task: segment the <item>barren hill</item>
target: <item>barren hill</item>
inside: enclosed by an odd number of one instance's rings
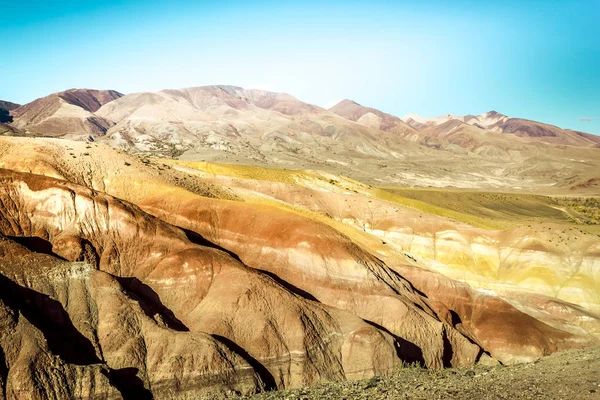
[[[397,117],[380,111],[373,108],[365,107],[351,100],[346,99],[333,106],[329,110],[343,117],[361,124],[385,131],[392,132],[407,137],[414,137],[415,129]]]
[[[532,138],[539,142],[544,142],[563,145],[586,147],[592,147],[600,142],[600,137],[595,135],[565,129],[535,121],[519,118],[512,118],[495,111],[491,111],[478,115],[457,116],[450,114],[432,118],[422,117],[416,114],[407,114],[401,119],[416,130],[421,131],[434,128],[450,121],[460,121],[484,130],[510,134],[526,138]]]
[[[156,93],[142,93],[127,95],[102,107],[98,112],[99,116],[117,123],[108,133],[107,140],[114,146],[128,149],[132,151],[189,157],[199,152],[206,158],[216,157],[239,158],[248,161],[294,165],[316,162],[320,163],[337,154],[358,157],[378,156],[391,157],[391,149],[404,148],[419,152],[419,147],[393,134],[354,123],[324,109],[304,103],[288,95],[228,86],[208,86],[179,90],[169,90]]]
[[[578,181],[595,178],[599,160],[596,149],[560,148],[551,143],[541,143],[535,138],[510,138],[493,128],[509,118],[496,112],[460,118],[469,120],[465,123],[451,115],[425,123],[418,132],[397,118],[348,100],[326,110],[302,102],[288,95],[224,86],[209,86],[181,90],[127,95],[102,107],[97,114],[116,123],[104,138],[113,146],[139,153],[186,159],[257,165],[278,165],[284,167],[326,169],[364,180],[389,184],[473,187],[525,187],[546,186],[567,187]],[[562,159],[563,171],[549,170],[547,165]],[[573,161],[585,158],[589,163]]]
[[[18,104],[7,101],[0,100],[0,108],[2,108],[8,111],[11,111],[16,109],[21,106]]]
[[[113,124],[112,122],[93,114],[103,105],[123,95],[115,91],[107,91],[80,89],[73,89],[43,97],[13,110],[14,121],[13,125],[18,128],[34,135],[79,138],[85,139],[103,135]]]
[[[542,141],[564,145],[579,146],[593,146],[600,143],[600,137],[575,131],[567,130],[539,122],[516,118],[510,118],[492,126],[492,129],[505,133],[512,134],[523,137],[535,138]]]

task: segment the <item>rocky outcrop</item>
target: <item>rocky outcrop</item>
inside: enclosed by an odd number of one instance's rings
[[[473,289],[467,285],[450,279],[438,273],[406,265],[398,264],[393,268],[411,281],[417,290],[427,293],[433,307],[442,313],[447,309],[446,320],[467,336],[471,337],[494,358],[508,364],[531,361],[554,352],[574,348],[581,348],[598,342],[597,338],[591,333],[576,328],[577,324],[571,321],[572,325],[566,326],[559,323],[571,315],[584,315],[595,322],[595,327],[600,327],[600,319],[592,313],[582,313],[575,304],[562,303],[562,310],[553,312],[547,307],[546,312],[547,318],[529,314],[523,309],[491,291]],[[546,298],[546,304],[553,299]]]
[[[165,308],[157,305],[153,292],[145,285],[132,285],[129,281],[97,270],[87,263],[65,261],[44,251],[41,239],[20,238],[26,247],[4,237],[0,241],[1,260],[0,265],[0,319],[3,328],[0,337],[0,346],[4,359],[5,373],[2,379],[7,399],[37,398],[151,398],[152,393],[159,396],[174,393],[216,394],[229,391],[250,392],[265,385],[245,360],[208,334],[184,332]]]
[[[145,203],[145,209],[167,220],[194,231],[238,255],[244,263],[257,269],[264,270],[290,284],[308,297],[329,305],[347,310],[395,335],[406,346],[400,348],[401,355],[406,358],[424,363],[430,367],[435,367],[470,364],[476,360],[480,350],[446,324],[439,320],[424,298],[412,290],[410,283],[388,268],[385,264],[364,251],[342,235],[322,224],[272,209],[262,209],[247,205],[210,200],[184,203],[172,206],[166,202],[154,202],[150,200]],[[176,208],[178,213],[160,212]]]

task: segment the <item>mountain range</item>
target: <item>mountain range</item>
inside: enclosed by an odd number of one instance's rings
[[[600,345],[600,216],[597,197],[600,191],[600,150],[596,136],[502,115],[494,110],[477,116],[397,117],[346,99],[327,109],[299,101],[290,95],[230,86],[211,86],[124,95],[116,91],[74,89],[50,95],[21,106],[5,103],[15,121],[0,125],[0,399],[51,398],[129,399],[228,398],[269,390],[297,388],[333,381],[373,379],[409,365],[425,369],[489,367],[535,361],[549,353]]]
[[[222,85],[183,89],[123,95],[116,91],[74,89],[49,95],[12,110],[11,134],[100,141],[131,152],[159,157],[308,169],[326,169],[365,181],[381,184],[416,186],[497,187],[535,190],[540,187],[567,190],[598,178],[600,136],[560,128],[539,122],[511,117],[492,111],[477,115],[457,116],[449,114],[431,119],[410,113],[400,118],[346,99],[327,110],[298,100],[291,95]]]

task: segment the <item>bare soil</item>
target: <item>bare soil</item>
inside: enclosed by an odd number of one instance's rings
[[[319,399],[457,399],[600,399],[600,348],[594,348],[553,354],[532,363],[507,366],[477,366],[471,369],[467,368],[436,370],[428,370],[415,367],[401,368],[390,376],[359,381],[330,383],[308,388],[285,391],[264,392],[246,399],[284,399],[288,400]]]

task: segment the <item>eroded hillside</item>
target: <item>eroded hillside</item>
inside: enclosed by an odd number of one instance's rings
[[[535,215],[530,227],[515,218],[516,226],[481,227],[470,213],[328,173],[303,170],[293,171],[140,158],[98,143],[0,137],[0,231],[3,249],[0,264],[4,334],[0,338],[5,373],[0,380],[8,399],[42,390],[61,396],[141,397],[214,396],[311,385],[321,382],[364,378],[391,373],[404,363],[416,363],[426,367],[471,366],[477,363],[530,361],[552,352],[596,344],[600,326],[597,266],[600,237],[579,228],[567,209]],[[542,234],[557,225],[566,232],[562,244]],[[528,211],[528,204],[552,204],[545,198],[518,198],[514,201]]]

